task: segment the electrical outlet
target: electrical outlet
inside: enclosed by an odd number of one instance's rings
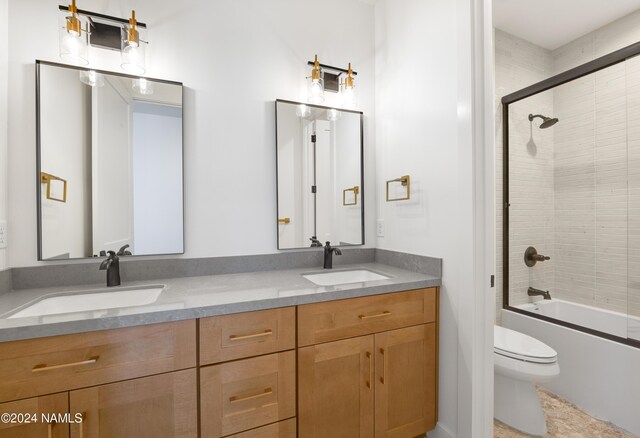
[[[0,221],[0,249],[4,249],[7,248],[7,222],[5,221]]]
[[[384,237],[385,233],[384,220],[377,220],[377,237]]]

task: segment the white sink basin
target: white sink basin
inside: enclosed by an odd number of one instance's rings
[[[9,316],[8,319],[15,318],[52,315],[67,313],[93,311],[145,305],[154,303],[160,295],[164,287],[162,286],[149,286],[137,288],[121,289],[116,291],[106,290],[101,290],[48,297],[34,303]]]
[[[389,277],[364,269],[356,269],[354,270],[334,271],[309,274],[302,274],[303,277],[319,286],[327,286],[352,283],[389,279]]]

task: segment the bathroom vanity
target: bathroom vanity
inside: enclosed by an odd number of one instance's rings
[[[0,424],[0,437],[20,435],[27,437],[122,437],[126,436],[271,438],[312,437],[417,437],[434,428],[437,420],[438,287],[432,287],[276,308],[113,329],[13,341],[0,344],[0,410],[4,413],[70,413],[71,423],[41,422]]]

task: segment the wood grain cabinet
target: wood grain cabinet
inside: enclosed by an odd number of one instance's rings
[[[295,307],[275,309],[212,317],[200,319],[200,365],[213,364],[248,357],[256,356],[280,351],[291,350],[295,348]]]
[[[436,325],[432,323],[375,334],[375,438],[396,438],[415,437],[433,429],[436,424],[436,394],[437,390],[436,357]]]
[[[80,423],[71,425],[71,438],[111,438],[115,437],[156,438],[197,438],[197,381],[195,369],[186,370],[78,390],[70,391],[70,412],[81,413],[84,420]]]
[[[322,438],[326,437],[339,438],[372,438],[374,434],[373,420],[374,408],[374,336],[365,336],[301,348],[298,353],[299,365],[299,436],[307,438]]]
[[[22,415],[21,419],[15,418],[16,422],[0,422],[0,438],[69,438],[69,424],[51,421],[52,418],[59,418],[69,412],[68,405],[68,394],[65,392],[56,394],[38,397],[0,404],[0,414],[9,414]],[[25,414],[31,417],[27,420],[23,419]],[[31,416],[35,414],[35,418]]]
[[[14,400],[118,381],[187,368],[196,366],[196,331],[195,320],[170,323],[148,325],[128,328],[91,332],[4,343],[0,344],[0,402]]]
[[[203,437],[223,437],[278,421],[294,417],[296,412],[296,382],[295,353],[290,351],[200,368],[201,390],[201,421]]]
[[[37,414],[37,422],[0,423],[0,438],[303,438],[415,438],[434,428],[437,420],[438,290],[431,288],[222,316],[5,343],[0,343],[0,413]],[[42,421],[42,414],[68,415],[67,421]],[[81,414],[83,422],[75,423],[75,414]]]
[[[354,306],[352,300],[323,303],[305,311],[301,309],[298,316],[305,314],[314,319],[304,322],[299,320],[299,339],[309,340],[341,337],[348,333],[368,332],[368,335],[303,347],[298,349],[299,406],[298,410],[299,438],[322,438],[326,437],[347,438],[415,438],[435,428],[437,415],[437,292],[434,288],[373,298],[368,304],[365,299],[357,299],[363,306]],[[389,319],[396,313],[396,319],[374,324],[360,323],[352,315],[389,315]],[[383,328],[402,325],[404,320],[405,327],[387,331]],[[413,303],[413,308],[406,307],[405,303]]]

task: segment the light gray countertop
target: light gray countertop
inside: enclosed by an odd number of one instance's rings
[[[333,271],[363,268],[385,275],[390,279],[326,286],[317,286],[300,274],[327,272],[320,269],[308,268],[193,277],[130,282],[116,288],[109,288],[109,292],[127,289],[138,286],[161,285],[164,289],[156,301],[148,305],[93,311],[18,318],[7,318],[13,313],[45,298],[53,296],[105,290],[104,284],[94,285],[21,290],[0,295],[0,342],[142,325],[305,304],[415,289],[440,286],[441,278],[377,263],[365,263],[353,265],[343,265]]]

